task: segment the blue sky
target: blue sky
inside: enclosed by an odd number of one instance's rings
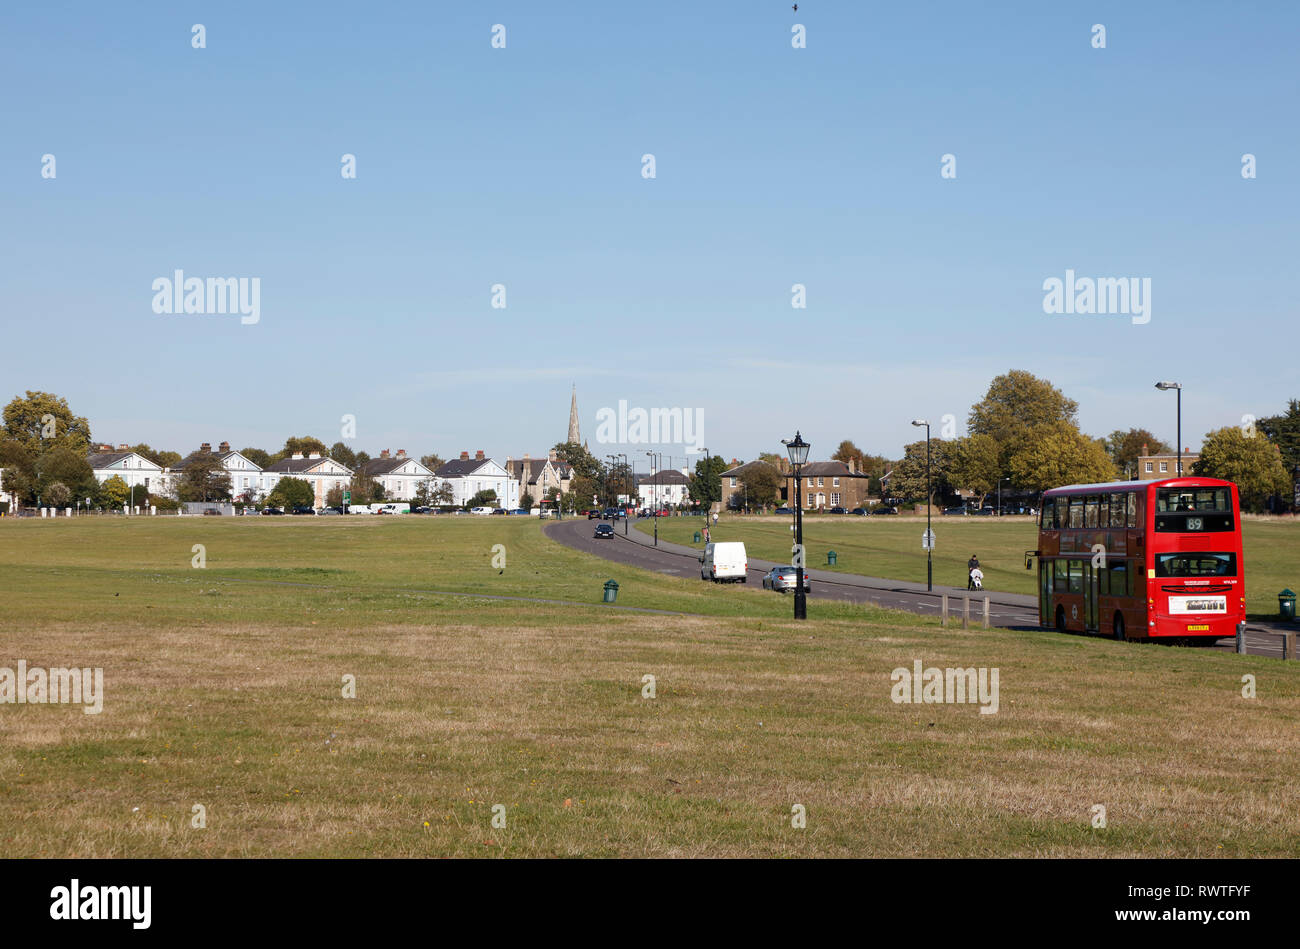
[[[1151,387],[1160,378],[1184,381],[1184,442],[1195,448],[1206,430],[1277,412],[1300,393],[1294,355],[1300,142],[1296,119],[1300,7],[1290,3],[836,3],[666,2],[643,4],[320,3],[276,10],[259,3],[39,4],[0,12],[6,135],[0,153],[4,310],[0,398],[39,388],[66,396],[97,437],[188,452],[203,440],[276,449],[292,433],[338,441],[341,416],[356,415],[357,449],[540,454],[565,435],[571,384],[577,384],[584,433],[598,454],[654,447],[595,444],[596,411],[619,404],[702,409],[706,446],[747,459],[800,429],[821,457],[847,436],[868,451],[896,456],[915,435],[911,417],[965,416],[995,375],[1017,367],[1047,378],[1080,403],[1080,425],[1093,435],[1140,425],[1174,441],[1174,398]],[[155,315],[151,282],[179,268],[189,276],[261,278],[261,322],[243,326],[236,315]],[[1150,277],[1152,318],[1044,314],[1042,282],[1071,268],[1080,275]],[[1242,180],[1241,155],[1256,154],[1259,178]],[[792,284],[807,286],[807,309],[790,308]],[[956,155],[957,179],[939,177],[943,154]],[[357,179],[340,177],[342,154],[356,155]],[[807,49],[790,47],[793,23],[807,27]],[[657,178],[641,178],[642,154],[655,154]],[[494,283],[506,285],[507,308],[490,307]],[[1106,25],[1106,49],[1091,47],[1092,24]],[[57,179],[40,177],[45,153],[56,155]],[[206,26],[206,49],[191,48],[193,23]],[[506,25],[506,49],[490,48],[495,23]]]

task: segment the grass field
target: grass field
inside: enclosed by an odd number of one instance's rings
[[[823,515],[804,518],[804,540],[810,568],[923,582],[926,575],[926,553],[921,547],[925,518],[831,516]],[[966,562],[972,554],[978,554],[988,590],[1035,595],[1035,572],[1025,570],[1025,552],[1037,547],[1037,529],[1033,518],[935,517],[934,581],[938,584],[966,587]],[[1244,518],[1243,523],[1248,613],[1275,618],[1278,608],[1277,594],[1285,588],[1300,590],[1300,520]],[[790,516],[724,515],[710,533],[713,541],[743,540],[751,556],[772,561],[790,562]],[[659,537],[693,547],[693,534],[702,526],[699,517],[659,518]],[[650,534],[654,529],[653,520],[637,521],[636,528]],[[826,566],[826,552],[833,549],[838,554],[836,567]]]
[[[0,521],[1,666],[103,666],[106,692],[102,715],[63,705],[0,705],[0,837],[6,856],[1112,856],[1293,856],[1300,823],[1292,792],[1300,776],[1294,737],[1300,721],[1300,665],[1221,653],[1143,646],[1043,632],[955,631],[907,614],[819,603],[808,623],[793,624],[786,599],[616,567],[551,543],[529,519],[141,518]],[[890,701],[891,669],[923,664],[1000,669],[1000,711],[984,716],[976,705],[905,705]],[[607,576],[622,582],[618,603],[691,615],[618,611],[598,603]],[[449,596],[432,590],[540,598],[551,602]],[[1242,698],[1242,674],[1258,676],[1258,697]],[[494,544],[506,546],[504,573],[490,566]],[[206,807],[207,828],[191,827],[193,805]],[[1093,805],[1106,807],[1106,828],[1090,826]],[[793,805],[806,808],[807,828],[791,827]],[[206,568],[192,567],[193,544],[205,545]],[[656,676],[656,697],[643,697],[643,676]],[[343,676],[355,676],[356,698],[343,697]],[[492,827],[493,805],[504,806],[505,827]]]

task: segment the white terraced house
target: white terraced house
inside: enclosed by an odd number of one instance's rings
[[[676,506],[689,502],[689,478],[685,472],[675,469],[664,469],[647,475],[638,475],[636,480],[639,503],[641,507],[651,507],[657,503],[662,506]]]
[[[222,441],[214,454],[210,443],[202,443],[200,448],[172,466],[166,473],[172,486],[179,480],[187,466],[198,457],[215,454],[230,478],[232,498],[239,499],[250,491],[255,498],[261,499],[268,492],[262,470],[258,465],[237,451],[232,450],[228,442]]]
[[[345,489],[349,486],[353,473],[351,469],[333,459],[314,452],[306,454],[297,451],[291,457],[274,463],[264,470],[262,478],[266,485],[266,492],[270,493],[283,477],[294,477],[306,481],[312,486],[314,494],[314,507],[325,506],[327,493],[333,488]]]
[[[420,483],[433,478],[433,472],[418,460],[407,456],[405,450],[399,449],[393,456],[388,449],[384,449],[378,458],[366,462],[362,468],[363,473],[373,479],[384,491],[384,499],[410,501],[415,499],[416,492]]]
[[[486,456],[480,449],[472,459],[468,452],[462,451],[459,458],[448,462],[439,468],[435,474],[440,485],[445,483],[451,486],[454,506],[465,506],[479,491],[490,490],[495,491],[497,499],[496,506],[507,510],[517,507],[519,499],[519,485],[501,465]]]
[[[168,472],[152,461],[130,450],[126,444],[120,444],[115,451],[112,445],[100,444],[96,450],[88,455],[87,460],[98,482],[102,484],[114,476],[120,477],[129,486],[158,494],[166,491]],[[142,504],[145,496],[137,491],[137,499]]]

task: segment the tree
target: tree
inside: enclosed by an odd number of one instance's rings
[[[1242,508],[1256,512],[1264,510],[1269,497],[1276,494],[1289,494],[1292,486],[1291,479],[1278,447],[1266,438],[1245,434],[1239,427],[1229,426],[1209,433],[1204,440],[1199,459],[1192,466],[1192,474],[1231,481],[1237,484]]]
[[[327,490],[325,501],[326,505],[330,507],[341,507],[343,504],[343,489],[339,486],[334,486]]]
[[[580,444],[569,442],[560,442],[553,447],[558,460],[567,464],[573,469],[575,476],[586,478],[596,482],[603,478],[604,466]]]
[[[478,492],[471,498],[466,507],[497,507],[497,497],[496,492],[492,489],[485,489]]]
[[[1012,370],[1006,374],[993,379],[983,399],[971,408],[968,418],[968,433],[992,436],[998,447],[999,467],[1003,472],[1009,471],[1011,454],[1023,448],[1032,431],[1063,424],[1075,425],[1078,404],[1048,382],[1022,370]]]
[[[199,502],[227,500],[231,497],[231,480],[218,455],[212,452],[196,453],[182,470],[175,489],[179,500],[189,502]]]
[[[130,447],[130,450],[144,457],[163,468],[169,468],[181,460],[182,456],[176,452],[155,450],[145,442]]]
[[[43,503],[48,501],[47,490],[55,483],[61,483],[76,497],[88,497],[96,493],[99,486],[84,453],[62,446],[48,451],[37,458],[35,488]]]
[[[565,511],[570,512],[589,509],[596,503],[592,500],[599,492],[603,481],[575,473],[570,483],[570,490],[562,496],[562,506]]]
[[[787,471],[789,464],[788,456],[773,452],[761,452],[758,456],[758,460],[771,465],[777,469],[777,471],[783,473]]]
[[[445,506],[450,505],[454,502],[454,490],[450,482],[442,481],[433,491],[430,499],[432,503]]]
[[[62,447],[84,456],[88,451],[91,437],[88,422],[84,417],[75,416],[64,398],[49,393],[27,390],[25,397],[15,397],[3,410],[4,429],[8,437],[20,443],[36,456],[55,447]]]
[[[531,510],[534,505],[534,499],[531,493],[527,491],[525,491],[519,500],[519,507],[525,510]]]
[[[722,496],[720,474],[731,466],[720,456],[708,456],[697,461],[694,474],[689,481],[688,490],[690,498],[706,509],[714,503],[720,501]]]
[[[1115,481],[1117,472],[1108,452],[1104,440],[1091,438],[1083,434],[1071,423],[1059,423],[1042,426],[1025,433],[1020,448],[1011,456],[1009,474],[1016,486],[1036,491],[1064,485]]]
[[[0,469],[3,469],[3,480],[5,490],[21,502],[29,504],[35,501],[36,475],[36,455],[17,440],[6,437],[0,440]]]
[[[128,503],[130,495],[130,490],[125,480],[120,475],[113,475],[104,481],[97,493],[97,502],[99,506],[111,509],[125,507]]]
[[[350,505],[363,506],[383,499],[383,493],[381,487],[372,477],[365,473],[362,466],[358,466],[350,480],[348,489],[351,493]]]
[[[357,465],[355,452],[347,445],[343,441],[338,441],[329,450],[329,457],[352,470],[356,470]]]
[[[976,434],[949,443],[948,448],[951,454],[950,478],[956,487],[973,492],[978,497],[978,505],[982,506],[987,497],[996,490],[1002,475],[998,460],[997,444],[990,435]]]
[[[260,468],[265,469],[274,463],[270,454],[264,450],[252,447],[246,447],[239,452],[241,454]]]
[[[1279,415],[1260,419],[1255,426],[1274,444],[1279,448],[1283,465],[1289,470],[1293,470],[1296,465],[1300,463],[1300,400],[1293,399],[1289,402],[1287,411]]]
[[[1137,477],[1136,465],[1145,448],[1149,454],[1173,454],[1175,450],[1147,430],[1138,428],[1131,428],[1127,431],[1117,430],[1112,432],[1106,441],[1108,452],[1117,469],[1127,476],[1132,465],[1132,476]]]
[[[765,463],[754,463],[745,472],[742,481],[744,488],[743,496],[747,508],[758,507],[764,508],[774,505],[778,497],[780,488],[784,485],[784,479],[777,468]]]
[[[891,497],[908,501],[918,501],[927,499],[927,460],[925,439],[905,446],[904,458],[894,466],[890,484]],[[952,464],[952,443],[933,437],[930,442],[930,486],[929,503],[933,504],[936,495],[941,497],[952,492],[953,487],[950,475]]]
[[[268,504],[283,508],[289,508],[303,506],[313,506],[315,501],[315,493],[310,483],[302,479],[291,477],[286,477],[280,479],[267,498]]]
[[[273,457],[273,462],[289,458],[296,453],[301,453],[304,457],[314,452],[323,456],[328,455],[328,450],[323,441],[312,436],[300,436],[286,439],[283,449]]]
[[[61,508],[67,506],[72,496],[72,491],[63,482],[55,481],[46,486],[42,494],[42,499],[48,507]]]
[[[428,468],[431,472],[435,472],[446,463],[444,459],[435,453],[431,453],[420,457],[421,464]]]
[[[851,463],[860,466],[863,457],[863,453],[852,440],[843,440],[839,444],[835,452],[831,454],[831,460],[838,461],[847,465]]]

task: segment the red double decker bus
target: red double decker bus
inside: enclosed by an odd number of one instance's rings
[[[1118,639],[1159,639],[1204,644],[1235,635],[1237,624],[1245,621],[1245,584],[1237,485],[1218,479],[1185,477],[1164,480],[1074,485],[1045,491],[1039,525],[1039,603],[1041,624],[1063,631],[1100,632]]]

